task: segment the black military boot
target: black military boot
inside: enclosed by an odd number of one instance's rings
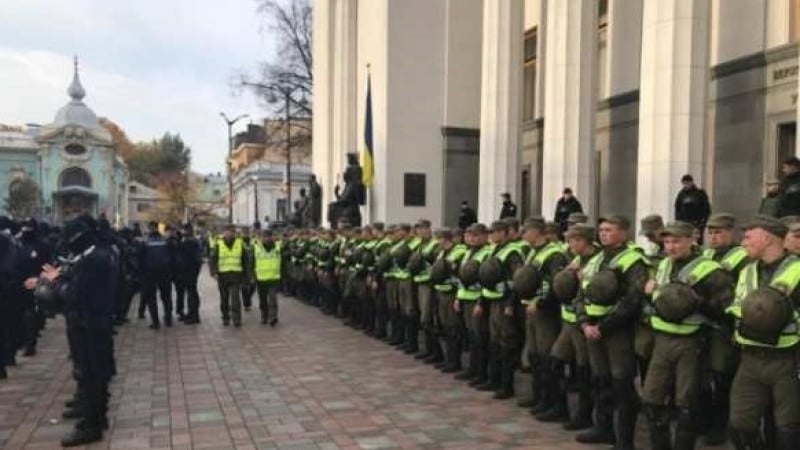
[[[694,425],[692,410],[681,408],[676,419],[675,437],[673,450],[694,450],[697,436],[697,432]],[[800,444],[800,441],[795,441],[795,445],[789,448],[797,448],[797,444]]]
[[[648,421],[651,450],[671,450],[670,423],[669,408],[663,405],[644,404],[644,411]]]
[[[614,396],[617,402],[617,417],[615,428],[616,443],[613,450],[634,450],[634,438],[636,421],[638,413],[637,396],[632,379],[628,378],[612,380]]]
[[[540,388],[540,368],[541,362],[537,355],[528,353],[527,357],[528,357],[530,377],[531,381],[530,398],[518,401],[517,405],[522,408],[532,408],[540,402],[541,393]]]
[[[463,381],[468,381],[472,380],[475,376],[477,372],[478,361],[477,360],[477,351],[473,344],[468,354],[468,366],[462,371],[455,375],[455,379]]]
[[[592,390],[596,412],[595,423],[593,427],[581,433],[576,436],[576,441],[581,443],[594,444],[614,444],[616,441],[613,425],[614,401],[615,401],[614,394],[611,385],[611,380],[607,377],[595,377],[592,382]]]
[[[592,398],[591,377],[590,368],[587,366],[576,366],[575,374],[576,382],[576,389],[578,397],[577,409],[568,422],[563,425],[564,429],[570,431],[580,430],[588,428],[592,426],[592,415],[593,405]]]
[[[425,332],[429,337],[429,341],[426,346],[430,345],[431,353],[428,357],[423,360],[424,363],[429,364],[437,364],[446,363],[445,358],[444,352],[440,343],[439,338],[431,331]]]
[[[488,369],[489,363],[488,358],[488,348],[483,342],[484,337],[479,337],[474,340],[475,356],[475,370],[473,378],[468,382],[469,386],[475,387],[485,383],[488,377]]]
[[[740,430],[733,428],[730,431],[730,437],[736,450],[767,450],[767,447],[761,436],[759,431],[752,431],[754,432]],[[790,448],[797,448],[796,447],[787,447]]]
[[[495,392],[494,399],[501,400],[512,398],[514,395],[514,371],[516,367],[515,360],[515,356],[516,352],[511,348],[503,348],[501,353],[500,368],[500,389]]]
[[[779,450],[792,450],[797,449],[800,444],[800,427],[796,426],[794,428],[786,429],[777,429],[777,442]],[[675,450],[683,450],[681,449],[677,449],[677,446]]]
[[[426,328],[423,332],[424,340],[424,349],[420,349],[418,353],[414,355],[414,359],[422,360],[424,361],[433,355],[433,348],[434,344],[432,342],[435,338],[429,330]]]
[[[393,313],[392,324],[392,330],[391,332],[392,338],[389,344],[396,347],[401,346],[404,342],[404,319],[399,311]]]
[[[447,366],[442,371],[445,373],[452,373],[460,371],[462,367],[461,355],[462,351],[460,339],[454,336],[447,337],[445,342],[447,354]]]
[[[497,391],[500,387],[501,363],[501,357],[499,344],[494,343],[490,343],[488,358],[487,375],[488,377],[486,381],[475,386],[476,389],[480,391]]]
[[[547,360],[543,360],[539,366],[538,386],[536,386],[539,392],[539,400],[532,408],[530,412],[535,416],[544,413],[554,406],[554,393],[549,389],[553,384],[553,378],[552,369]]]
[[[713,446],[723,445],[727,439],[727,426],[729,414],[731,378],[729,374],[714,372],[712,376],[714,384],[713,397],[711,409],[708,413],[712,416],[711,421],[711,427],[704,439],[706,445]]]
[[[406,347],[403,351],[407,354],[416,354],[419,350],[419,317],[408,317],[406,324]]]
[[[536,415],[536,419],[542,422],[565,422],[569,420],[569,415],[567,403],[566,379],[564,373],[564,362],[555,358],[550,358],[549,365],[550,365],[549,384],[547,389],[551,394],[552,407],[541,413]]]

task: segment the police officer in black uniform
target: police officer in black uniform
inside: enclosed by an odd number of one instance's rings
[[[76,395],[74,410],[81,419],[70,434],[60,442],[65,447],[76,446],[102,440],[102,429],[107,428],[108,384],[113,374],[112,333],[112,319],[117,283],[114,258],[106,246],[98,245],[94,220],[84,216],[71,220],[65,227],[63,235],[65,248],[69,251],[71,257],[68,265],[57,267],[45,265],[41,276],[42,282],[51,283],[62,303],[68,326],[68,341],[75,369],[73,373],[76,379],[80,395]]]
[[[140,267],[142,271],[142,281],[141,292],[142,300],[148,308],[152,322],[150,328],[156,330],[160,328],[156,295],[156,290],[159,293],[164,311],[164,322],[166,326],[172,327],[172,319],[171,278],[171,272],[174,266],[174,252],[167,241],[158,230],[158,224],[151,221],[148,225],[148,233],[140,247]]]
[[[125,227],[119,231],[119,242],[121,253],[119,263],[122,274],[121,283],[119,287],[119,302],[116,314],[116,325],[121,325],[128,322],[128,314],[134,295],[138,292],[140,287],[139,258],[137,243],[134,238],[132,229]]]
[[[186,223],[182,227],[180,240],[177,244],[176,261],[176,301],[179,319],[188,325],[199,323],[199,307],[200,301],[197,286],[198,279],[202,264],[202,246],[200,242],[194,235],[192,223]],[[188,312],[184,314],[184,297],[186,297]]]
[[[13,355],[12,348],[13,339],[10,309],[14,293],[17,288],[15,283],[16,275],[15,267],[17,244],[10,232],[13,223],[8,217],[0,216],[0,380],[7,378],[6,367],[9,354]]]
[[[38,224],[35,219],[29,218],[22,223],[16,262],[16,271],[20,278],[25,281],[23,285],[19,285],[19,290],[16,295],[22,314],[22,344],[24,348],[24,356],[35,356],[39,329],[39,320],[37,314],[37,306],[33,294],[36,280],[43,264],[50,262],[51,255],[46,245],[38,236]]]

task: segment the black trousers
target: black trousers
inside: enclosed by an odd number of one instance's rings
[[[154,274],[148,274],[143,277],[141,291],[142,300],[146,305],[151,317],[152,323],[159,323],[158,310],[156,296],[157,290],[161,300],[163,309],[164,317],[171,317],[173,309],[171,294],[171,282],[168,274],[164,274],[159,276]]]
[[[191,318],[199,318],[198,314],[200,301],[197,286],[199,276],[200,268],[198,268],[185,271],[179,272],[176,278],[176,311],[178,315],[185,315]]]

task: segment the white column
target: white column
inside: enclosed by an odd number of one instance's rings
[[[606,71],[606,85],[600,90],[610,97],[635,90],[639,87],[642,32],[642,20],[643,0],[609,0],[608,11],[608,23],[606,67],[598,69]]]
[[[337,175],[342,174],[346,165],[346,154],[352,152],[358,152],[356,133],[357,124],[356,105],[357,99],[362,97],[357,93],[357,0],[336,0],[330,3],[335,3],[334,30],[333,71],[333,112],[332,135],[333,143],[330,161],[332,173],[334,177],[332,187],[337,181]],[[333,199],[332,188],[329,192]]]
[[[637,220],[648,214],[656,213],[668,218],[672,218],[674,199],[681,186],[681,176],[688,173],[693,175],[698,185],[702,185],[706,101],[708,78],[709,0],[683,1],[669,0],[644,3],[640,94],[637,193]]]
[[[523,57],[523,30],[524,0],[489,1],[484,1],[482,60],[479,190],[478,216],[481,222],[488,223],[499,218],[502,192],[509,192],[516,198],[519,163],[519,140],[521,81]]]
[[[324,205],[333,200],[333,190],[335,173],[332,162],[333,139],[332,134],[333,104],[333,63],[334,59],[333,50],[333,2],[329,0],[313,0],[313,75],[314,79],[313,96],[314,119],[312,125],[313,131],[312,150],[312,169],[322,187]],[[327,208],[323,206],[323,223],[326,223]],[[277,220],[274,214],[270,214],[272,220]]]
[[[540,118],[544,116],[545,100],[547,96],[546,87],[547,46],[547,38],[548,34],[547,21],[547,14],[548,0],[540,0],[533,2],[532,6],[538,9],[537,38],[536,78],[535,109],[534,118]],[[530,5],[531,1],[526,3]],[[537,185],[536,189],[540,188]]]
[[[549,219],[553,219],[555,205],[565,187],[572,188],[577,197],[583,200],[584,207],[590,215],[594,215],[594,185],[595,171],[594,146],[596,98],[597,3],[592,1],[574,0],[560,0],[547,3],[547,61],[545,65],[546,76],[543,153],[542,214]]]

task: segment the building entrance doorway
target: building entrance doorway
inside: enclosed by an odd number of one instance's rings
[[[777,134],[776,163],[773,169],[773,176],[779,179],[781,176],[780,170],[782,162],[788,158],[796,154],[796,144],[797,122],[786,122],[778,124]]]

